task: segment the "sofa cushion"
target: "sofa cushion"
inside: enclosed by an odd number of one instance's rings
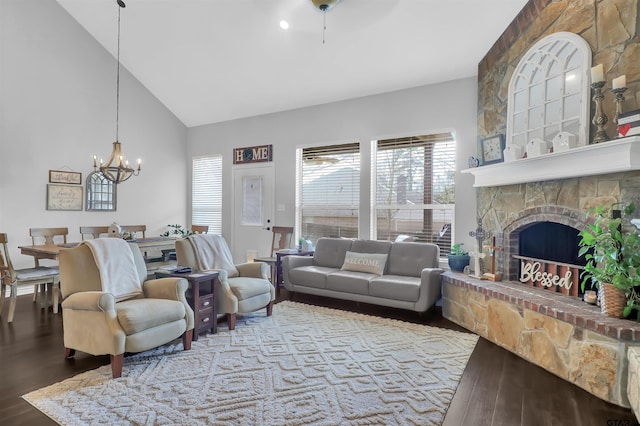
[[[294,268],[288,271],[289,280],[296,285],[319,288],[326,288],[327,276],[329,273],[338,271],[338,268],[331,268],[316,266],[303,266],[301,267]]]
[[[346,253],[344,262],[341,268],[342,271],[351,271],[364,272],[378,275],[382,275],[384,271],[388,255],[387,254],[373,253],[360,253],[348,251]]]
[[[185,318],[186,314],[185,308],[182,302],[173,300],[144,298],[142,299],[134,299],[116,303],[115,307],[117,318],[126,335],[130,335],[164,324]]]
[[[409,276],[420,277],[422,269],[427,268],[437,268],[439,259],[439,248],[436,244],[426,243],[407,242],[409,243],[394,243],[391,248],[388,261],[389,265],[387,273],[393,275]]]
[[[323,267],[336,268],[340,269],[344,261],[345,254],[351,247],[353,241],[349,239],[333,238],[320,238],[317,242],[316,249],[314,253],[314,265]]]
[[[395,300],[400,300],[410,302],[415,302],[419,299],[421,279],[418,277],[414,277],[395,275],[383,275],[383,276],[373,278],[369,283],[369,295],[371,296]]]
[[[348,293],[361,294],[365,295],[369,294],[369,281],[377,275],[362,272],[340,271],[332,273],[327,276],[327,284],[326,288],[330,290]]]

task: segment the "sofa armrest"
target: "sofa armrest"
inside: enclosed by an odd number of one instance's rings
[[[143,290],[146,298],[174,300],[181,302],[185,307],[187,323],[187,331],[193,329],[195,324],[194,313],[186,298],[186,294],[189,284],[187,280],[183,278],[178,278],[168,277],[166,278],[151,279],[143,282]]]
[[[169,277],[167,278],[149,279],[143,283],[143,290],[146,298],[164,299],[180,301],[187,296],[185,296],[188,286],[188,282],[183,278],[177,278]]]
[[[68,296],[62,303],[63,309],[68,309],[81,311],[108,312],[112,312],[115,316],[115,300],[112,294],[103,292],[93,291],[89,291],[85,292],[79,292]]]
[[[424,268],[421,272],[421,277],[420,294],[419,299],[416,305],[416,311],[422,312],[426,311],[434,305],[440,297],[441,293],[441,274],[445,271],[440,268]]]
[[[289,255],[282,258],[282,265],[284,270],[289,270],[297,267],[308,266],[312,266],[314,260],[313,256],[307,256]]]
[[[249,277],[260,278],[268,280],[270,279],[270,275],[269,268],[268,264],[264,262],[249,262],[235,265],[240,277]]]

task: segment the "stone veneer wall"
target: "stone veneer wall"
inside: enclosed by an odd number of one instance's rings
[[[629,362],[626,355],[629,348],[638,348],[640,343],[640,323],[607,317],[601,314],[599,308],[587,304],[569,296],[555,295],[545,290],[514,283],[497,283],[475,279],[460,273],[446,272],[442,275],[443,316],[533,363],[607,401],[625,407],[630,406],[627,390]],[[634,401],[639,398],[632,393],[631,397]]]
[[[625,94],[624,111],[640,108],[640,67],[638,63],[640,56],[640,5],[638,0],[530,0],[478,65],[478,140],[500,133],[506,134],[506,123],[508,84],[512,74],[520,59],[532,45],[540,39],[555,32],[566,31],[578,34],[588,42],[592,50],[594,64],[603,63],[608,89],[613,78],[625,73],[629,89]],[[500,246],[508,246],[511,240],[503,231],[521,217],[526,210],[553,206],[584,217],[589,207],[616,202],[626,203],[640,199],[640,172],[626,173],[478,189],[478,216],[489,235],[496,235]],[[606,93],[604,107],[609,118],[608,135],[614,136],[612,121],[615,111],[612,93]],[[582,217],[576,224],[584,225]]]
[[[606,88],[611,88],[612,79],[622,74],[626,75],[628,89],[625,95],[624,111],[640,108],[640,67],[637,62],[640,55],[640,29],[638,25],[640,14],[638,0],[530,0],[481,61],[478,70],[478,135],[480,139],[500,133],[506,134],[506,124],[508,83],[519,61],[529,48],[540,39],[555,32],[565,31],[578,34],[588,42],[592,51],[593,64],[603,64],[607,83]],[[611,121],[615,114],[615,109],[612,93],[605,93],[604,109],[610,121],[607,134],[615,137]]]

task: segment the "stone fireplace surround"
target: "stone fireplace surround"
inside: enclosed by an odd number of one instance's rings
[[[562,224],[579,230],[586,229],[590,221],[586,212],[592,207],[619,202],[623,204],[640,199],[640,172],[635,164],[612,173],[591,175],[583,173],[578,177],[555,178],[551,180],[492,186],[481,186],[478,190],[478,214],[488,235],[497,236],[497,245],[504,249],[498,257],[497,267],[506,277],[504,283],[479,280],[459,273],[447,272],[442,277],[443,316],[533,363],[584,389],[602,399],[624,407],[630,406],[627,388],[629,371],[628,350],[640,348],[640,323],[630,320],[609,318],[601,314],[598,307],[588,305],[579,299],[545,289],[526,286],[518,281],[518,261],[512,258],[519,250],[519,232],[536,223],[546,221]],[[630,158],[640,158],[637,152]]]

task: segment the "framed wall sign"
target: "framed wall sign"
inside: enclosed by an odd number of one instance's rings
[[[83,187],[81,186],[56,184],[47,184],[47,191],[46,210],[82,210],[83,204]]]
[[[272,161],[273,151],[272,145],[262,145],[258,146],[239,148],[234,148],[233,153],[233,164],[257,163],[260,162],[268,162]]]
[[[82,182],[82,173],[78,172],[63,171],[55,170],[49,170],[49,183],[75,184],[80,185]]]
[[[503,134],[498,135],[481,140],[481,149],[482,161],[483,165],[496,163],[505,161],[504,160],[505,139]]]

